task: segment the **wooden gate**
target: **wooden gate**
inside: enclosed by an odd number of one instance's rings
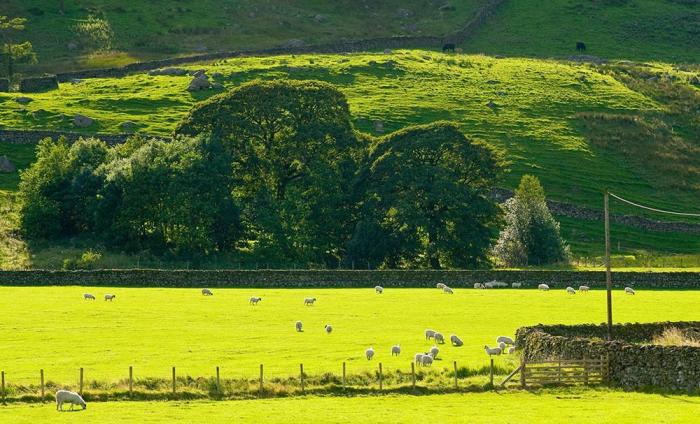
[[[537,385],[541,386],[557,384],[562,385],[575,385],[579,384],[588,385],[602,384],[606,382],[607,376],[607,362],[604,358],[592,359],[586,359],[579,360],[554,360],[533,362],[523,361],[520,368],[521,385],[524,387],[531,385]]]

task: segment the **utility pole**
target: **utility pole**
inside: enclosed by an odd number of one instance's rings
[[[609,212],[609,194],[606,188],[604,195],[604,213],[605,235],[605,254],[606,276],[607,300],[607,339],[612,341],[612,286],[610,248],[610,235]]]

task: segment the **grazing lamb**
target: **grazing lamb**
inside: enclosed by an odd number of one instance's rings
[[[474,283],[474,289],[484,289],[486,288],[484,284],[480,283]]]
[[[544,291],[548,291],[550,289],[548,285],[546,284],[539,284],[538,286],[538,290]]]
[[[110,301],[110,302],[117,296],[113,294],[105,294],[104,296],[104,300],[106,301]]]
[[[463,344],[463,342],[457,335],[453,334],[450,336],[451,344],[456,347],[461,347]]]
[[[81,396],[77,393],[65,390],[58,390],[55,395],[56,399],[56,409],[60,411],[64,403],[70,403],[72,410],[74,405],[78,405],[82,407],[83,410],[86,409],[87,405]]]
[[[365,353],[366,355],[367,360],[371,360],[373,357],[375,353],[373,347],[371,347],[367,349]]]
[[[213,294],[211,290],[207,288],[205,288],[201,290],[202,295],[207,296],[212,296]]]
[[[394,345],[393,347],[392,345],[391,352],[392,356],[399,356],[401,351],[400,346],[401,345]]]
[[[254,296],[250,298],[249,303],[252,305],[256,305],[263,299],[260,297],[256,297]]]
[[[432,365],[433,361],[433,358],[429,355],[423,355],[421,359],[421,365],[424,366],[428,366]]]
[[[487,289],[491,289],[495,287],[493,281],[491,281],[483,284],[484,288]]]
[[[425,332],[425,339],[428,340],[435,337],[436,331],[430,329],[426,329]]]
[[[437,283],[436,285],[437,289],[440,289],[441,290],[445,288],[447,286],[443,283]]]
[[[579,285],[579,291],[583,293],[587,293],[590,289],[590,287],[585,285],[581,285],[580,287]]]
[[[383,287],[381,286],[375,286],[375,292],[378,294],[382,294],[383,292]]]
[[[84,300],[96,300],[95,296],[91,294],[87,293],[83,294]]]
[[[624,290],[626,294],[631,295],[635,295],[635,290],[633,288],[629,287],[625,287]]]
[[[499,336],[496,341],[498,343],[504,343],[509,345],[513,345],[514,344],[514,340],[510,337],[506,336]]]
[[[452,289],[450,287],[446,286],[442,289],[444,293],[448,294],[452,294],[454,293]]]
[[[313,306],[316,300],[316,298],[305,298],[304,303],[305,306]]]
[[[522,287],[522,283],[515,283],[515,282],[511,284],[511,287],[514,288],[520,288]]]
[[[302,327],[303,325],[301,321],[297,321],[295,324],[296,331],[298,332],[302,332]]]
[[[570,286],[566,288],[567,293],[571,295],[575,295],[576,294],[576,290],[572,287],[570,287]]]
[[[491,348],[487,346],[485,346],[485,352],[490,356],[496,356],[501,355],[502,351],[503,350],[499,347]]]
[[[437,356],[440,350],[439,349],[437,346],[432,346],[428,353],[432,358],[437,358]]]
[[[332,326],[330,324],[326,324],[324,328],[328,335],[329,334],[333,331],[333,330]]]
[[[444,344],[445,342],[444,336],[442,333],[436,332],[435,331],[434,337],[435,343]]]
[[[414,357],[414,358],[416,364],[421,365],[422,363],[422,359],[424,355],[423,353],[416,353]]]

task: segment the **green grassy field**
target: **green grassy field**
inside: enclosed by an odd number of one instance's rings
[[[434,289],[386,289],[384,295],[376,295],[373,289],[218,289],[211,298],[202,296],[197,289],[150,289],[58,287],[16,288],[3,286],[0,290],[0,310],[9,311],[0,324],[0,368],[5,371],[8,384],[37,384],[39,369],[45,369],[47,380],[75,387],[79,368],[84,367],[86,381],[115,381],[126,378],[129,365],[133,365],[136,378],[152,377],[169,378],[171,366],[178,366],[179,376],[210,377],[218,365],[224,378],[257,378],[259,364],[265,364],[266,378],[295,376],[302,362],[308,375],[340,374],[342,361],[347,363],[348,375],[375,370],[380,361],[387,373],[400,369],[408,373],[414,353],[425,351],[433,344],[424,340],[423,332],[427,328],[461,336],[465,344],[459,348],[443,345],[433,370],[450,369],[454,360],[460,367],[479,368],[489,363],[482,346],[493,343],[498,335],[513,335],[518,327],[539,323],[597,323],[605,321],[605,292],[596,290],[570,297],[561,288],[546,293],[533,290],[491,290],[457,289],[453,297]],[[614,296],[615,322],[634,322],[696,319],[700,291],[641,291],[635,296],[627,296],[617,290]],[[514,369],[519,359],[505,355],[495,360],[500,369]],[[364,359],[364,351],[371,345],[377,352],[374,361]],[[401,344],[402,356],[392,357],[389,350],[393,344]],[[305,307],[302,300],[310,295],[319,298],[315,306]],[[264,298],[257,307],[247,304],[252,294]],[[99,296],[97,301],[84,301],[81,296],[86,291]],[[116,293],[114,303],[101,300],[103,293]],[[294,331],[295,320],[303,320],[305,332]],[[322,329],[329,322],[335,330],[329,335]]]
[[[417,396],[331,397],[310,397],[282,399],[215,402],[202,401],[190,402],[127,402],[91,403],[86,411],[57,413],[54,405],[32,405],[16,404],[0,407],[0,421],[16,424],[33,424],[38,422],[67,423],[168,423],[176,421],[207,424],[239,422],[292,423],[344,423],[367,422],[412,423],[428,420],[435,422],[504,423],[539,424],[543,422],[568,423],[634,424],[645,422],[660,424],[696,423],[700,401],[697,397],[631,393],[603,390],[577,390],[557,391],[550,390],[539,392],[519,392]]]

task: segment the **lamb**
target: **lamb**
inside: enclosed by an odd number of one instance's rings
[[[432,358],[437,358],[437,356],[440,350],[439,349],[437,346],[432,346],[428,353]]]
[[[583,293],[587,293],[590,289],[590,287],[585,285],[581,285],[580,287],[579,285],[579,291]]]
[[[430,329],[426,329],[425,332],[425,339],[428,340],[435,337],[436,331]]]
[[[95,296],[91,294],[87,293],[83,294],[84,300],[96,300]]]
[[[325,327],[324,327],[327,334],[330,334],[333,330],[332,326],[330,324],[326,324]]]
[[[485,289],[485,288],[484,284],[480,283],[474,283],[474,289]]]
[[[443,334],[438,332],[435,332],[434,337],[435,342],[440,344],[444,344],[445,342],[445,340]]]
[[[433,361],[433,358],[429,355],[423,355],[421,359],[421,365],[424,366],[428,366],[432,365]]]
[[[422,359],[424,355],[423,353],[416,353],[414,357],[414,360],[416,364],[421,365],[422,363]]]
[[[506,344],[504,342],[500,342],[499,344],[498,342],[498,347],[500,348],[502,352],[505,351],[506,347]]]
[[[74,405],[78,405],[82,407],[83,410],[85,410],[87,406],[85,402],[81,396],[77,393],[65,390],[58,390],[55,395],[56,399],[56,409],[62,412],[62,407],[64,403],[70,403],[72,410]]]
[[[461,347],[463,344],[463,342],[457,335],[453,334],[450,336],[451,344],[456,347]]]
[[[249,303],[252,305],[257,305],[260,300],[261,302],[262,298],[260,297],[256,297],[254,296],[250,298]]]
[[[499,347],[491,348],[487,346],[485,346],[485,352],[490,356],[496,356],[501,355],[502,351],[503,350]]]
[[[511,287],[514,288],[520,288],[522,287],[522,283],[515,283],[515,282],[511,284]]]
[[[547,291],[551,288],[546,284],[539,284],[538,286],[538,290],[545,291]]]
[[[631,295],[635,295],[635,290],[633,288],[629,287],[625,287],[624,290],[626,294]]]
[[[212,296],[213,294],[211,290],[207,288],[205,288],[201,290],[202,295],[207,296]]]
[[[441,290],[445,288],[447,286],[443,283],[437,283],[436,285],[437,289],[440,289]]]
[[[313,306],[316,300],[316,298],[305,298],[304,303],[305,306]]]
[[[110,301],[110,302],[117,296],[113,294],[105,294],[104,296],[104,300],[106,301]]]
[[[373,357],[375,353],[373,347],[371,347],[367,349],[365,353],[366,355],[367,360],[371,360]]]
[[[448,294],[452,294],[454,293],[452,289],[450,287],[446,286],[442,289],[444,293]]]
[[[297,321],[295,324],[296,331],[298,332],[302,332],[302,325],[303,327],[302,321]]]
[[[513,346],[509,348],[508,353],[509,354],[513,354],[515,352],[516,348],[517,347]]]
[[[514,344],[514,340],[511,338],[507,336],[499,336],[496,341],[498,343],[504,343],[509,345],[513,345]]]
[[[569,287],[566,288],[567,293],[571,295],[575,295],[576,293],[575,289],[574,288],[569,286]]]
[[[392,346],[391,351],[392,356],[399,356],[401,351],[400,347],[401,346],[397,344],[397,345]]]
[[[378,294],[382,294],[383,292],[383,287],[381,286],[375,286],[375,292]]]

